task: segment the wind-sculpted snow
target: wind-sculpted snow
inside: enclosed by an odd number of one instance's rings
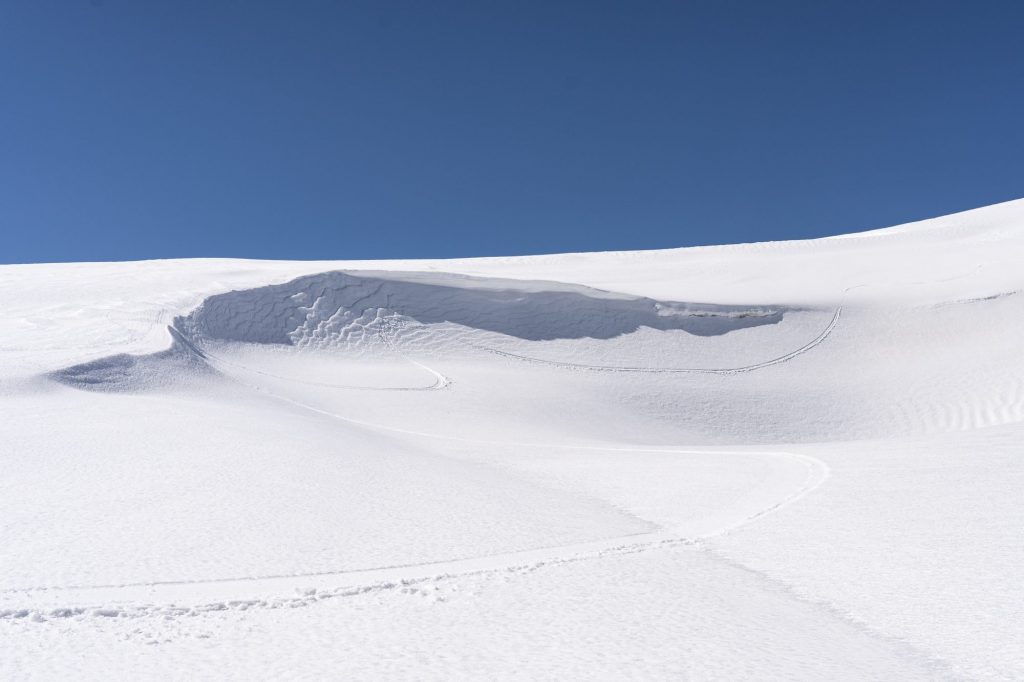
[[[473,349],[483,332],[525,341],[605,340],[632,334],[642,328],[657,331],[680,331],[699,337],[721,336],[733,331],[781,322],[784,309],[761,306],[748,307],[659,301],[559,283],[474,278],[432,273],[329,272],[301,278],[284,284],[234,291],[209,297],[192,313],[176,318],[169,329],[173,345],[166,352],[137,356],[122,353],[53,372],[52,378],[75,387],[94,390],[139,390],[175,383],[218,357],[209,347],[224,355],[224,344],[282,345],[308,350],[348,351],[360,357],[399,354],[398,344],[431,352]]]
[[[208,298],[195,312],[175,322],[181,331],[192,339],[299,345],[350,343],[373,335],[389,318],[426,325],[448,323],[532,341],[581,338],[610,339],[645,327],[657,330],[682,330],[699,336],[713,336],[748,327],[779,322],[784,312],[779,308],[730,306],[659,301],[553,282],[530,282],[423,273],[330,272],[299,279],[285,284],[232,292]]]

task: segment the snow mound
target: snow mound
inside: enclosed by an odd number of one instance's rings
[[[394,355],[399,343],[438,352],[470,349],[483,332],[492,344],[497,336],[527,342],[585,339],[607,340],[632,334],[643,328],[657,332],[680,331],[699,337],[721,336],[737,330],[781,322],[785,311],[780,307],[723,305],[660,301],[563,283],[471,277],[442,273],[334,272],[302,277],[286,283],[229,292],[211,296],[189,314],[177,317],[169,328],[173,340],[170,349],[149,355],[117,354],[52,372],[51,378],[76,388],[107,391],[142,390],[175,385],[211,370],[209,352],[221,357],[243,345],[286,346],[304,350],[350,351],[361,357]]]

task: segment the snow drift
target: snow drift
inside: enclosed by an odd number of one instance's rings
[[[283,284],[229,292],[211,296],[188,315],[177,317],[168,329],[172,341],[170,349],[149,355],[119,354],[58,370],[49,376],[73,387],[97,390],[137,390],[165,386],[208,368],[205,348],[216,347],[223,353],[224,343],[280,345],[363,354],[393,350],[396,345],[429,346],[434,353],[473,350],[473,332],[487,332],[526,341],[547,341],[561,339],[609,339],[633,333],[642,328],[659,331],[678,330],[697,336],[716,336],[740,329],[781,322],[786,309],[781,307],[720,305],[658,301],[566,284],[472,277],[435,273],[328,272],[299,278]]]

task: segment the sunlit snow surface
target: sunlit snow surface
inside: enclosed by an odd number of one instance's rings
[[[441,261],[283,262],[204,260],[0,266],[0,679],[1023,679],[1024,665],[1024,202],[1013,202],[922,223],[824,240],[658,251]]]

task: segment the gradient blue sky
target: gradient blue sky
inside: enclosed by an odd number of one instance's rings
[[[0,263],[206,256],[281,258],[433,257],[648,248],[821,236],[900,223],[1024,196],[1024,2],[899,2],[295,2],[14,0],[0,4]]]

